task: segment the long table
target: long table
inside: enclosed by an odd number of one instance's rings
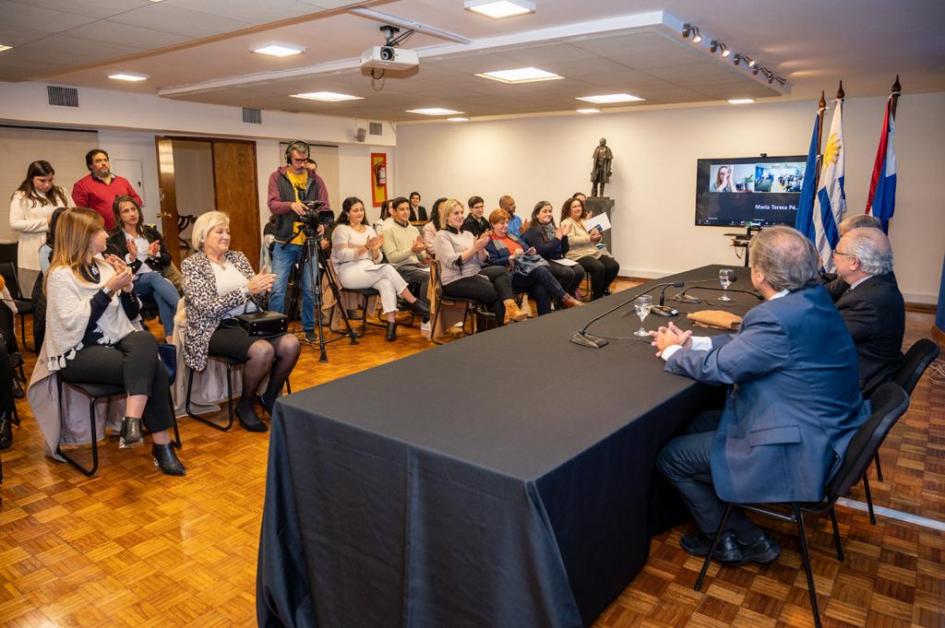
[[[621,338],[598,350],[573,345],[568,338],[591,318],[642,290],[644,286],[577,308],[477,335],[280,399],[273,418],[257,580],[258,624],[333,627],[577,626],[591,624],[646,563],[650,536],[678,522],[685,508],[654,468],[655,456],[665,442],[703,408],[717,401],[719,391],[664,372],[650,344],[631,338],[639,322],[628,305],[593,326],[592,333]],[[717,279],[719,266],[707,266],[660,281]],[[717,293],[693,290],[709,304],[673,305],[681,310],[718,308]],[[730,307],[741,313],[759,301],[742,293]],[[651,315],[645,323],[652,330],[666,320]],[[746,269],[736,269],[745,289]],[[684,314],[675,322],[687,328]]]

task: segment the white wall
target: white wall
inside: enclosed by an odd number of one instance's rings
[[[48,106],[45,83],[0,83],[0,122],[61,127],[76,127],[99,130],[99,146],[108,151],[112,159],[141,161],[144,178],[144,214],[148,222],[160,223],[156,216],[160,206],[155,143],[155,135],[226,137],[256,140],[261,226],[269,219],[266,201],[266,190],[269,174],[283,160],[278,141],[302,138],[321,143],[338,145],[341,189],[330,193],[340,199],[355,194],[367,201],[370,197],[370,153],[387,151],[389,173],[393,174],[394,147],[396,139],[394,127],[385,121],[381,136],[369,136],[374,145],[357,144],[354,139],[357,128],[367,126],[367,120],[307,114],[263,110],[263,125],[243,124],[241,108],[195,103],[161,98],[156,96],[79,87],[79,108]],[[71,181],[60,183],[71,187]]]
[[[695,176],[697,158],[806,154],[816,106],[812,101],[734,106],[657,110],[583,116],[542,117],[469,123],[403,124],[398,127],[396,189],[419,189],[426,200],[449,195],[463,200],[474,193],[485,197],[488,209],[496,206],[501,193],[514,195],[520,212],[528,214],[537,200],[548,199],[557,207],[574,191],[589,191],[590,156],[599,138],[606,137],[614,153],[614,176],[605,193],[616,200],[613,252],[621,264],[621,275],[654,277],[710,263],[740,264],[723,234],[732,229],[694,226]],[[899,167],[896,216],[890,230],[896,257],[897,276],[908,301],[934,303],[939,289],[940,261],[945,253],[945,214],[939,182],[945,169],[945,93],[903,95],[898,108],[896,146]],[[844,108],[844,129],[847,152],[846,187],[849,212],[863,212],[883,115],[885,98],[848,99]]]

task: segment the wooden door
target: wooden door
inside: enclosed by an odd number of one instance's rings
[[[254,269],[258,271],[258,265],[261,242],[256,165],[255,143],[243,141],[213,140],[213,162],[215,197],[217,210],[226,212],[230,217],[231,227],[231,249],[244,252]]]
[[[178,215],[173,153],[173,141],[169,138],[157,136],[156,141],[157,160],[159,177],[160,207],[161,229],[167,249],[174,263],[179,267],[181,262],[181,257],[178,226]]]

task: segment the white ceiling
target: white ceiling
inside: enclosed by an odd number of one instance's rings
[[[404,110],[430,106],[450,107],[478,116],[567,111],[582,105],[574,97],[623,90],[646,98],[645,106],[724,100],[731,97],[780,98],[815,98],[823,88],[830,95],[841,78],[848,96],[884,95],[898,72],[905,92],[945,91],[945,0],[729,0],[723,4],[698,0],[538,0],[536,14],[504,20],[492,20],[464,11],[462,0],[376,0],[368,3],[325,0],[71,0],[0,0],[0,42],[16,47],[0,54],[0,81],[30,80],[158,94],[192,101],[388,120],[418,119]],[[357,58],[363,49],[383,42],[378,23],[346,12],[345,7],[361,5],[463,35],[473,43],[455,44],[418,32],[404,46],[421,52],[421,69],[404,79],[391,74],[375,85],[357,69]],[[731,63],[679,37],[681,23],[690,21],[737,52],[751,56],[789,82],[786,90],[757,79]],[[475,73],[532,65],[563,75],[565,80],[509,86],[477,77]],[[250,53],[251,48],[271,42],[298,44],[307,48],[303,55],[278,60]],[[325,90],[362,95],[365,100],[331,104],[289,98],[292,93]],[[137,84],[120,84],[106,77],[117,70],[146,73],[151,80]]]

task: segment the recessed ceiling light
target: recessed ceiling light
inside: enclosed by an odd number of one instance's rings
[[[464,0],[464,9],[497,19],[530,13],[535,13],[535,2],[528,0]]]
[[[254,53],[278,57],[287,57],[302,53],[304,48],[278,44],[271,44],[266,46],[254,49],[253,50]]]
[[[120,72],[108,75],[108,78],[115,80],[119,80],[133,82],[138,82],[147,80],[149,76],[145,74],[124,72]]]
[[[12,46],[0,44],[0,52],[12,49],[14,47]]]
[[[480,73],[475,76],[477,76],[494,80],[506,83],[524,83],[563,79],[565,77],[534,67],[526,67],[516,69],[502,70]]]
[[[608,104],[643,101],[645,99],[625,93],[616,93],[614,94],[605,94],[582,97],[578,97],[575,99],[596,104]]]
[[[451,109],[436,107],[431,107],[429,108],[422,108],[407,110],[408,113],[413,113],[431,116],[452,116],[465,113],[461,111]]]
[[[326,102],[338,102],[364,99],[362,97],[328,91],[319,91],[317,92],[312,92],[290,95],[291,97]]]
[[[575,111],[580,114],[590,114],[599,113],[601,109],[595,108],[580,108]]]
[[[457,122],[466,122],[470,120],[468,119],[470,118],[458,116],[460,117],[451,117],[447,118],[448,121]]]
[[[728,100],[729,103],[735,105],[747,104],[751,104],[756,101],[752,98],[734,98]]]

